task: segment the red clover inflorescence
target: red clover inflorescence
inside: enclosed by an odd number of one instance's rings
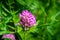
[[[20,24],[24,26],[22,27],[30,27],[35,25],[36,23],[36,18],[35,17],[32,13],[27,10],[23,10],[21,15],[20,13],[19,15],[21,20]]]

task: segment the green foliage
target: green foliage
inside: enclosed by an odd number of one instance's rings
[[[1,0],[0,3],[0,36],[6,34],[11,33],[16,34],[17,38],[16,36],[16,40],[60,40],[60,0]],[[24,10],[28,10],[32,12],[32,15],[33,13],[36,17],[36,25],[31,27],[31,28],[28,29],[30,30],[24,31],[23,27],[19,24],[20,22],[19,13],[23,12],[21,11]],[[4,40],[6,40],[5,38]],[[1,39],[2,39],[2,38],[1,37]]]

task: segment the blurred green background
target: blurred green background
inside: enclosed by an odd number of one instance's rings
[[[0,0],[0,39],[3,39],[1,38],[2,36],[2,35],[6,34],[11,33],[15,34],[16,40],[56,40],[60,40],[60,0]],[[20,22],[19,13],[23,12],[21,11],[24,10],[30,10],[28,11],[32,12],[32,14],[36,16],[36,26],[32,27],[28,30],[27,29],[25,36],[24,33],[22,26],[19,24],[20,25],[16,25]],[[25,38],[26,39],[24,39],[24,38]],[[6,39],[5,38],[5,40],[6,40]]]

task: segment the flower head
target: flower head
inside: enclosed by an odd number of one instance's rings
[[[34,15],[32,15],[32,13],[27,10],[23,10],[22,12],[23,13],[19,15],[21,19],[21,20],[20,24],[26,27],[27,25],[27,27],[34,26],[36,23],[36,19]]]
[[[12,40],[16,40],[14,35],[12,34],[6,34],[1,37],[3,38],[8,38]]]

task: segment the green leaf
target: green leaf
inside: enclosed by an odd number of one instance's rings
[[[2,38],[5,40],[11,40],[8,38]]]
[[[58,12],[55,16],[55,17],[59,22],[60,20],[60,12]]]
[[[0,1],[0,17],[2,13],[2,6]]]
[[[8,9],[2,4],[2,8],[7,12],[10,13]]]
[[[47,26],[47,31],[52,35],[54,35],[55,31],[53,26]]]
[[[31,32],[37,32],[37,26],[40,21],[38,20],[35,26],[33,26],[28,30]]]
[[[0,31],[0,35],[6,34],[11,32],[8,31]]]
[[[26,5],[25,4],[24,0],[15,0],[22,5]]]
[[[20,22],[20,19],[18,15],[13,15],[13,19],[15,24]]]
[[[12,17],[8,17],[5,19],[8,19],[4,22],[6,23],[11,22],[9,21],[13,18]]]
[[[17,31],[18,33],[22,31],[22,27],[19,26],[15,28],[17,28]]]

